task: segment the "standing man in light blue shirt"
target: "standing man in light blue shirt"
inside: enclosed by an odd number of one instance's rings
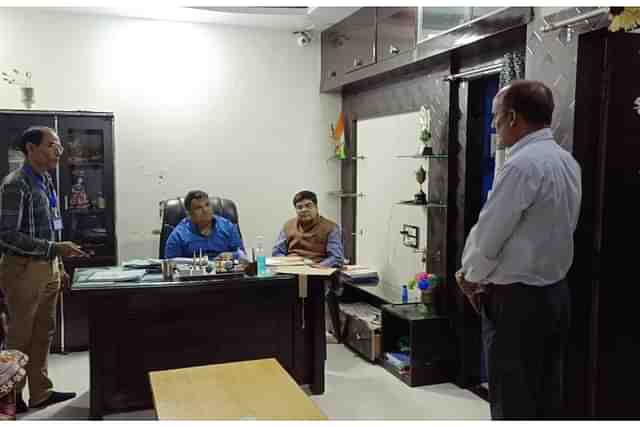
[[[496,96],[493,104],[494,124],[499,140],[510,149],[510,156],[498,174],[493,190],[468,236],[462,257],[462,266],[456,275],[459,286],[481,314],[483,339],[487,353],[491,410],[492,419],[534,419],[557,418],[562,417],[564,362],[570,319],[569,291],[565,278],[573,260],[573,236],[579,216],[581,199],[581,170],[573,156],[556,143],[549,127],[554,107],[552,92],[541,82],[521,80],[505,87]]]
[[[299,192],[294,196],[293,201],[297,216],[286,222],[279,234],[275,245],[272,251],[273,256],[297,255],[310,259],[319,266],[326,267],[342,267],[344,253],[340,226],[320,215],[318,210],[316,193],[305,190]]]

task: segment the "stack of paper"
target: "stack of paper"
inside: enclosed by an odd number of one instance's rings
[[[266,258],[266,265],[271,267],[290,266],[297,266],[308,265],[312,264],[312,261],[299,256],[279,256],[277,257],[270,257]]]
[[[379,277],[377,271],[363,266],[357,265],[349,265],[342,268],[342,273],[344,282],[348,284],[365,285],[377,285],[379,281]]]

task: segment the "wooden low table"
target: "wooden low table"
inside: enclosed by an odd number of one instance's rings
[[[155,409],[159,420],[328,420],[325,416],[274,358],[219,364],[153,372],[149,373]]]

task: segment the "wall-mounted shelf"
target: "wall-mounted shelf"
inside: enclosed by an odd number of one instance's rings
[[[339,191],[330,191],[329,194],[330,195],[337,197],[344,198],[349,198],[364,197],[364,193],[347,193]]]
[[[355,156],[347,156],[347,157],[343,159],[339,157],[334,155],[335,156],[330,157],[329,160],[335,160],[348,161],[359,160],[363,160],[367,157],[359,155]]]
[[[408,200],[410,201],[402,201],[395,203],[400,205],[419,206],[430,207],[447,208],[447,205],[445,204],[433,202],[427,202],[426,204],[422,203],[417,203],[412,200]]]
[[[400,155],[394,156],[394,158],[399,159],[427,159],[432,158],[441,159],[448,158],[448,155],[446,154],[423,155],[414,154],[416,155]]]

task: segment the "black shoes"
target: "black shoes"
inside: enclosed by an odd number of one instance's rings
[[[76,393],[70,392],[60,392],[52,391],[51,395],[44,401],[36,405],[30,406],[33,408],[39,409],[53,404],[62,402],[76,397]]]
[[[24,413],[28,411],[28,407],[26,403],[24,401],[21,396],[18,396],[16,402],[16,412],[17,414]]]

